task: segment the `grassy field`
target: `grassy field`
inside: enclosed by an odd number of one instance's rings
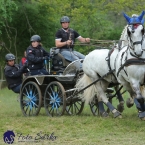
[[[50,144],[59,145],[141,145],[145,144],[145,122],[140,120],[137,116],[137,111],[134,105],[130,110],[125,105],[125,109],[122,115],[122,119],[117,118],[113,118],[111,113],[109,118],[104,118],[93,116],[88,105],[86,105],[81,115],[77,116],[71,116],[65,115],[61,117],[50,117],[46,116],[44,108],[42,108],[38,116],[34,117],[24,117],[21,112],[19,103],[16,101],[17,96],[18,95],[7,89],[0,90],[0,145],[5,145],[3,138],[3,134],[8,130],[12,130],[15,135],[14,141],[13,145],[27,145],[31,144],[46,145],[52,145]],[[54,141],[52,140],[56,135],[56,139]],[[125,94],[125,99],[127,98],[127,94]],[[116,99],[114,99],[114,104],[116,103]]]

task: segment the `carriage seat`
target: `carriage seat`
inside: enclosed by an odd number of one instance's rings
[[[52,59],[52,68],[50,69],[57,71],[63,70],[62,71],[71,63],[71,62],[67,60],[59,53],[59,49],[56,47],[54,47],[50,49],[50,55]]]

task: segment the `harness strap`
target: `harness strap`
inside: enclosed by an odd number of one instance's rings
[[[107,64],[108,62],[109,72],[113,71],[112,70],[110,63],[110,57],[114,50],[114,49],[113,47],[110,51],[109,49],[108,57],[106,58]],[[117,80],[117,79],[113,72],[112,73],[112,74],[116,80]]]
[[[114,48],[110,49],[112,50],[109,50],[108,56],[106,60],[108,64],[109,70],[110,71],[111,70],[110,61],[110,57],[114,50]]]
[[[136,58],[137,58],[139,57],[135,55],[131,52],[130,51],[130,55]]]
[[[135,41],[137,42],[133,42],[133,45],[142,44],[142,41]]]
[[[126,61],[119,69],[117,73],[117,78],[118,76],[120,71],[125,67],[127,67],[131,65],[145,65],[145,59],[139,58],[134,58],[130,59],[126,60]],[[126,74],[127,74],[127,73],[126,72]]]
[[[110,74],[112,74],[115,70],[116,69],[112,70],[107,73],[100,78],[92,82],[92,83],[85,87],[80,90],[79,90],[69,97],[77,96],[76,95],[78,94],[91,86],[99,81],[101,81],[102,80]]]

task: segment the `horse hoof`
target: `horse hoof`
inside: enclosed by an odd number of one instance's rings
[[[128,98],[126,102],[126,106],[129,108],[131,108],[134,104],[134,102],[132,98]]]
[[[124,108],[124,101],[120,102],[117,106],[117,110],[120,112],[123,112]]]
[[[140,119],[145,121],[145,111],[143,112],[139,111],[138,114],[138,116]]]
[[[121,116],[121,113],[118,111],[117,110],[114,114],[114,118]]]
[[[109,117],[109,114],[106,112],[102,112],[104,113],[100,113],[101,117]]]
[[[140,119],[144,121],[145,121],[145,117],[141,118]]]
[[[117,117],[121,119],[122,117],[122,115],[120,115]]]

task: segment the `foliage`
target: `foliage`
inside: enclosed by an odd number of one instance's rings
[[[18,7],[17,6],[14,1],[10,0],[1,0],[0,3],[0,15],[1,13],[0,22],[0,51],[2,55],[2,50],[5,49],[7,49],[6,44],[7,46],[7,41],[4,41],[3,36],[3,35],[2,31],[5,30],[5,36],[6,34],[9,39],[9,33],[7,27],[9,27],[8,24],[9,23],[12,21],[13,13],[14,12],[16,11]],[[3,57],[0,57],[0,62],[1,60],[3,63],[3,59],[1,59]]]
[[[131,15],[133,13],[139,13],[143,10],[144,10],[145,5],[145,1],[143,0],[134,1],[130,0],[126,1],[127,0],[107,0],[109,1],[104,0],[100,0],[100,4],[99,2],[98,6],[101,6],[102,10],[106,12],[113,12],[119,15],[123,12],[125,12]]]
[[[69,16],[71,20],[70,27],[78,31],[81,36],[85,37],[89,37],[92,39],[101,39],[107,40],[105,39],[115,40],[119,39],[123,28],[126,23],[124,17],[122,16],[122,12],[126,12],[129,16],[134,13],[140,14],[143,9],[144,9],[145,3],[143,0],[135,1],[127,0],[129,1],[121,0],[108,0],[110,1],[102,0],[80,0],[76,1],[72,0],[58,0],[52,1],[54,0],[16,0],[18,1],[10,0],[0,0],[0,10],[1,14],[0,21],[0,50],[1,54],[5,55],[6,53],[10,52],[14,53],[18,58],[22,57],[24,51],[30,44],[30,37],[34,34],[39,34],[42,38],[42,42],[45,48],[48,50],[52,47],[54,47],[55,37],[56,32],[61,26],[59,22],[60,18],[64,15]],[[77,50],[86,54],[94,48],[94,46],[85,47],[77,46],[76,47]],[[0,61],[1,65],[4,62],[1,56]]]
[[[43,41],[44,46],[51,47],[53,44],[54,46],[54,39],[52,39],[52,36],[54,32],[52,30],[54,27],[53,22],[53,18],[52,20],[50,16],[49,20],[47,16],[48,12],[51,16],[51,11],[48,10],[52,8],[48,5],[43,3],[33,2],[33,8],[31,2],[20,1],[16,3],[18,7],[18,10],[14,12],[13,13],[14,16],[10,23],[7,24],[6,27],[3,27],[2,32],[2,34],[0,38],[3,43],[5,43],[5,49],[2,50],[2,53],[6,53],[10,52],[15,54],[17,56],[21,56],[23,55],[23,51],[30,45],[30,37],[35,34],[36,34],[40,35]],[[7,32],[6,34],[6,30],[7,28]]]
[[[1,0],[0,3],[0,15],[1,13],[0,22],[0,28],[1,28],[1,27],[6,25],[7,22],[11,22],[12,21],[13,13],[13,12],[17,10],[17,7],[14,1],[8,0]],[[0,34],[1,33],[1,29],[0,30]]]

